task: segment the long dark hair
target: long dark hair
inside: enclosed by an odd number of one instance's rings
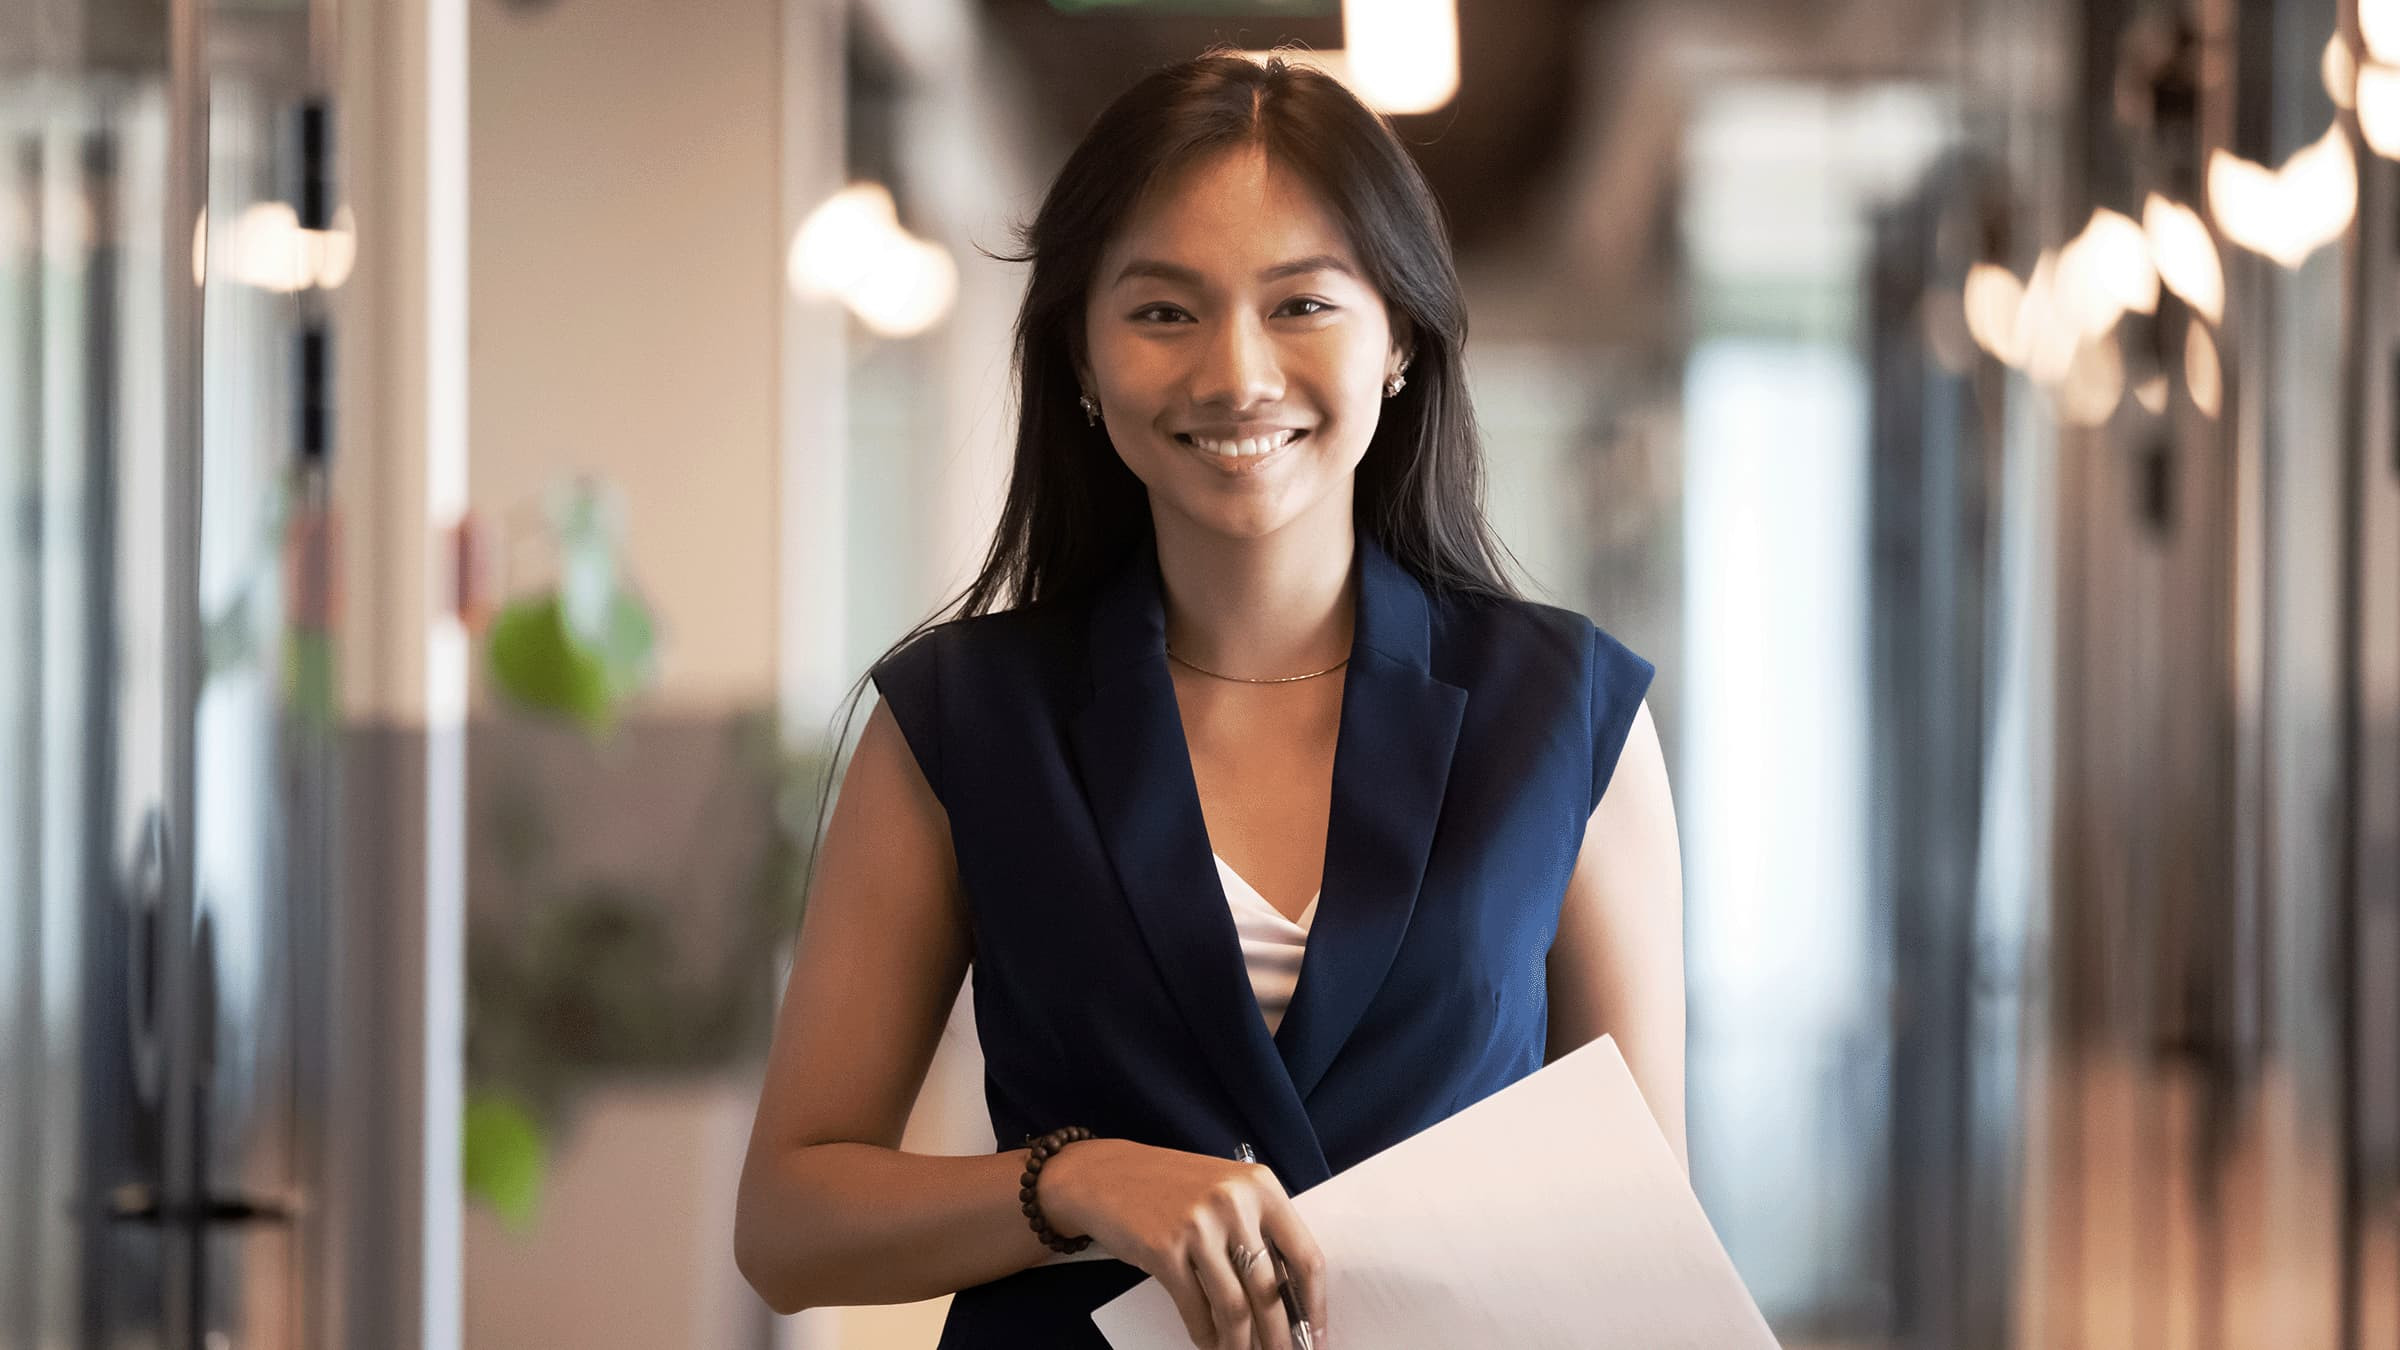
[[[1086,295],[1104,252],[1147,189],[1179,168],[1217,151],[1255,144],[1310,185],[1345,226],[1355,253],[1399,330],[1401,318],[1414,337],[1405,387],[1385,404],[1354,482],[1354,521],[1427,587],[1453,594],[1505,599],[1521,595],[1502,567],[1514,562],[1483,516],[1484,457],[1465,376],[1466,313],[1441,209],[1417,166],[1388,124],[1330,75],[1272,54],[1261,63],[1221,47],[1148,75],[1111,103],[1074,149],[1011,253],[986,255],[1032,266],[1014,334],[1019,419],[1010,484],[994,537],[975,580],[876,658],[880,662],[946,620],[1085,597],[1151,534],[1147,489],[1114,453],[1104,425],[1088,425],[1078,403]],[[873,665],[850,690],[842,738]],[[835,772],[829,766],[817,806],[820,828]]]

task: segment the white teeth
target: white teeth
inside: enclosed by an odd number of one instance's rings
[[[1269,436],[1247,438],[1236,441],[1215,440],[1195,435],[1188,438],[1196,447],[1212,455],[1237,458],[1254,457],[1268,453],[1287,444],[1297,436],[1297,430],[1286,430]]]

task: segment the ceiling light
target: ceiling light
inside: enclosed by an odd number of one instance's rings
[[[1354,89],[1371,107],[1393,115],[1434,111],[1454,99],[1460,84],[1458,18],[1455,0],[1343,0],[1344,48]]]

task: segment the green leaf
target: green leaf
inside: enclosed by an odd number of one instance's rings
[[[647,606],[633,593],[619,588],[611,598],[608,623],[596,644],[577,641],[566,626],[558,596],[550,594],[510,603],[496,617],[488,634],[488,663],[496,684],[505,696],[522,707],[565,717],[597,736],[612,731],[625,703],[653,683],[657,672],[655,628]]]
[[[526,709],[563,716],[598,740],[613,731],[624,703],[653,683],[657,674],[657,628],[647,605],[624,579],[621,563],[625,509],[621,493],[605,480],[581,476],[553,486],[547,504],[552,538],[559,551],[560,578],[553,590],[506,605],[487,634],[489,667],[502,695]]]
[[[608,671],[598,655],[569,639],[554,593],[507,604],[493,621],[488,634],[488,663],[496,684],[505,696],[528,709],[563,716],[594,732],[606,731],[613,723],[613,702]]]
[[[512,1099],[491,1093],[470,1092],[465,1109],[462,1142],[463,1184],[467,1196],[486,1205],[517,1233],[531,1228],[538,1209],[546,1167],[546,1146],[539,1127],[531,1115]]]

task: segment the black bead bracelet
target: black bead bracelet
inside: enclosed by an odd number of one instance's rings
[[[1091,1244],[1090,1234],[1068,1240],[1052,1231],[1041,1209],[1037,1194],[1039,1174],[1046,1162],[1067,1144],[1096,1137],[1090,1129],[1079,1126],[1065,1126],[1038,1137],[1027,1136],[1029,1155],[1027,1166],[1022,1175],[1020,1193],[1021,1208],[1037,1237],[1051,1250],[1064,1254],[1080,1252]]]

